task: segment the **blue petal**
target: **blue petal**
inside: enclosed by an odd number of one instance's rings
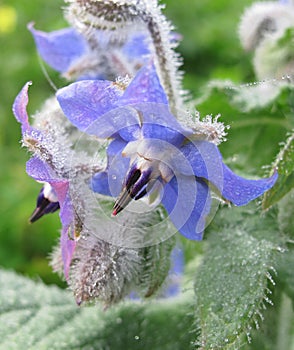
[[[178,168],[182,173],[186,175],[191,175],[191,169],[194,176],[205,178],[217,185],[221,179],[222,183],[222,157],[217,147],[213,143],[205,141],[194,141],[188,143],[181,147],[181,150],[187,160],[190,164],[191,168]]]
[[[101,80],[84,80],[72,84],[57,91],[57,99],[66,117],[77,127],[81,130],[102,137],[105,133],[107,138],[116,131],[115,122],[117,118],[115,120],[115,112],[111,116],[110,120],[106,116],[102,122],[100,118],[108,112],[117,107],[117,101],[120,97],[121,91],[117,88],[113,82]]]
[[[119,138],[114,140],[108,145],[107,150],[107,168],[110,166],[115,157],[119,155],[125,147],[127,144],[127,142],[122,139]]]
[[[68,28],[47,33],[34,29],[33,24],[30,24],[28,27],[33,35],[38,51],[42,58],[47,63],[53,68],[61,73],[66,72],[73,62],[87,52],[87,44],[81,35],[72,28]]]
[[[140,103],[134,104],[128,107],[130,112],[133,108],[133,113],[128,112],[129,114],[124,117],[123,124],[127,126],[126,128],[122,128],[119,132],[120,136],[127,141],[144,138],[149,139],[149,138],[163,140],[168,142],[176,146],[180,145],[186,137],[192,134],[192,130],[182,126],[170,112],[167,104],[149,102],[147,103]],[[116,110],[115,114],[117,114]]]
[[[162,203],[166,209],[171,220],[179,232],[187,238],[193,240],[201,240],[206,224],[206,219],[209,213],[211,201],[209,188],[204,181],[197,179],[197,182],[194,176],[178,176],[173,178],[170,182],[165,185]]]
[[[121,102],[123,105],[128,104],[132,104],[146,102],[153,102],[158,103],[169,104],[165,93],[160,83],[154,64],[150,63],[149,64],[140,69],[127,88],[124,93],[123,98]]]
[[[91,80],[76,82],[58,91],[56,96],[63,111],[67,118],[76,126],[81,130],[102,138],[117,137],[118,133],[125,141],[131,141],[141,138],[157,138],[171,142],[174,144],[180,144],[185,136],[191,134],[191,130],[181,126],[170,112],[168,108],[166,96],[161,86],[154,66],[150,64],[138,72],[127,88],[124,93],[119,89],[117,84],[107,81],[95,81]]]
[[[58,181],[58,177],[48,165],[40,159],[36,157],[32,157],[34,158],[29,159],[26,164],[26,168],[27,174],[33,178],[37,181],[42,182],[56,182]]]
[[[274,185],[278,177],[277,173],[273,174],[270,178],[261,179],[257,180],[249,180],[244,178],[237,175],[223,163],[224,187],[222,193],[223,197],[234,203],[235,205],[240,206],[244,205],[260,196]]]
[[[144,103],[134,104],[128,107],[130,109],[125,116],[125,114],[122,107],[120,114],[124,115],[124,120],[121,124],[126,126],[124,129],[123,126],[119,132],[120,136],[127,141],[145,138],[146,139],[152,138],[166,141],[178,147],[183,141],[186,136],[191,134],[191,130],[181,126],[169,110],[168,105],[157,103],[150,103]],[[131,108],[134,111],[131,113]]]
[[[91,180],[90,186],[91,190],[95,192],[103,195],[112,196],[111,192],[110,191],[108,177],[109,176],[107,171],[102,171],[104,172],[99,172],[94,175]]]
[[[183,127],[171,113],[169,109],[168,105],[161,103],[146,103],[142,104],[134,105],[134,108],[137,108],[140,112],[142,116],[143,125],[142,126],[142,136],[145,138],[155,138],[163,140],[171,143],[174,145],[180,145],[183,141],[185,137],[192,134],[192,130],[187,128]]]
[[[190,162],[191,168],[186,168],[180,166],[183,164],[179,164],[179,169],[183,174],[190,175],[192,167],[194,176],[205,178],[215,186],[223,197],[238,206],[244,205],[261,195],[273,186],[277,179],[278,174],[275,174],[270,178],[255,180],[249,180],[239,176],[232,171],[223,163],[221,154],[216,146],[210,142],[204,141],[195,141],[184,145],[181,149],[187,160]]]
[[[122,189],[125,177],[129,167],[130,158],[126,158],[121,155],[122,148],[123,149],[127,143],[122,140],[114,140],[109,144],[107,151],[108,156],[107,163],[107,167],[106,171],[101,172],[97,173],[92,177],[90,187],[94,192],[109,196],[116,197],[118,196]]]
[[[125,162],[121,162],[119,167],[112,167],[108,170],[101,172],[95,174],[91,179],[90,188],[96,193],[113,197],[117,197],[120,193],[122,189],[124,181],[128,167],[125,166]],[[129,165],[129,161],[127,164]]]

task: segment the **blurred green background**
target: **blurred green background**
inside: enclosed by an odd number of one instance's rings
[[[29,156],[20,146],[20,129],[11,112],[13,100],[26,81],[33,80],[33,85],[30,89],[30,100],[28,109],[30,114],[37,110],[45,99],[55,92],[44,75],[31,35],[26,27],[29,22],[34,21],[37,29],[49,31],[67,26],[62,15],[63,0],[39,0],[29,1],[11,0],[9,1],[0,1],[0,82],[1,86],[0,93],[0,196],[1,200],[0,213],[0,266],[17,271],[34,278],[39,277],[47,283],[63,284],[57,275],[53,274],[48,263],[48,256],[58,240],[60,226],[58,214],[48,215],[32,225],[28,223],[28,219],[34,208],[37,194],[41,186],[25,174],[25,163]],[[245,7],[253,2],[248,0],[166,0],[166,15],[174,24],[177,31],[183,35],[183,40],[178,49],[184,57],[184,68],[185,73],[184,87],[192,92],[193,96],[199,96],[205,83],[211,78],[228,78],[239,84],[254,80],[249,56],[244,54],[238,40],[237,29],[240,17]],[[47,67],[48,74],[56,86],[60,87],[64,83],[53,70]]]

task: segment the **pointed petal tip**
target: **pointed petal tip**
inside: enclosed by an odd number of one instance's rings
[[[28,92],[29,86],[33,85],[32,84],[32,81],[28,81],[23,87],[16,97],[13,104],[12,109],[12,111],[16,119],[22,126],[22,131],[24,132],[30,128],[29,124],[27,110],[26,110],[28,103],[29,99],[28,96]]]
[[[262,195],[273,187],[276,182],[278,178],[278,173],[275,169],[273,174],[269,177],[256,180],[252,180],[241,177],[236,174],[224,164],[223,168],[224,172],[224,187],[222,191],[222,196],[237,206],[243,206],[254,200]]]

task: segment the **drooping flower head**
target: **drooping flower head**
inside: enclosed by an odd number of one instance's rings
[[[58,91],[57,98],[66,117],[80,130],[98,137],[112,140],[107,151],[108,161],[105,169],[93,176],[90,186],[96,192],[111,196],[118,197],[114,206],[113,215],[119,214],[130,202],[155,193],[165,208],[178,231],[189,239],[201,239],[211,207],[211,191],[216,192],[219,196],[236,205],[244,205],[261,195],[275,184],[277,173],[268,179],[248,180],[233,173],[222,161],[222,157],[216,145],[208,141],[195,139],[196,131],[180,124],[170,112],[166,96],[158,77],[154,65],[151,63],[141,69],[136,76],[125,89],[110,81],[83,81],[72,84]]]
[[[68,192],[69,186],[67,177],[61,176],[59,169],[55,165],[56,163],[52,157],[53,153],[50,149],[51,142],[45,132],[40,129],[31,126],[29,120],[26,108],[28,103],[28,90],[30,83],[27,83],[16,98],[13,107],[13,111],[16,118],[21,124],[23,143],[36,155],[27,162],[27,173],[38,182],[44,183],[44,187],[41,190],[37,202],[37,206],[31,217],[31,222],[35,221],[43,215],[47,213],[56,211],[59,207],[61,208],[60,215],[61,221],[63,225],[61,239],[61,247],[65,277],[68,275],[69,267],[73,252],[75,248],[75,241],[69,238],[71,234],[69,232],[74,220],[73,210]]]

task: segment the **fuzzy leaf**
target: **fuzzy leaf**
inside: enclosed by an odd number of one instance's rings
[[[274,214],[263,218],[256,214],[256,208],[250,207],[244,208],[222,209],[216,217],[208,236],[208,247],[204,256],[203,262],[196,276],[195,283],[195,291],[197,299],[196,314],[199,318],[201,333],[199,341],[203,349],[234,349],[239,347],[245,334],[249,334],[253,322],[260,321],[260,311],[270,300],[270,292],[268,288],[268,280],[272,278],[270,274],[273,262],[273,257],[278,240],[278,232]]]
[[[284,293],[279,292],[277,287],[273,296],[274,308],[268,308],[264,313],[264,322],[260,323],[260,328],[252,331],[252,341],[241,349],[243,350],[289,350],[294,348],[294,341],[293,337],[294,331],[294,311],[291,304],[291,299],[287,297]]]
[[[279,177],[274,187],[265,194],[263,201],[263,208],[267,209],[271,206],[277,202],[287,194],[294,186],[294,130],[293,132],[286,141],[279,153],[273,165],[273,169],[278,168]]]
[[[17,275],[11,272],[0,270],[0,311],[1,329],[0,348],[12,350],[25,349],[33,350],[48,349],[56,350],[69,349],[73,350],[90,349],[120,349],[123,343],[125,349],[184,349],[189,349],[193,337],[189,330],[193,321],[190,312],[191,295],[187,293],[181,298],[149,302],[126,302],[102,312],[99,306],[80,308],[75,304],[71,294],[55,287],[49,287]]]

